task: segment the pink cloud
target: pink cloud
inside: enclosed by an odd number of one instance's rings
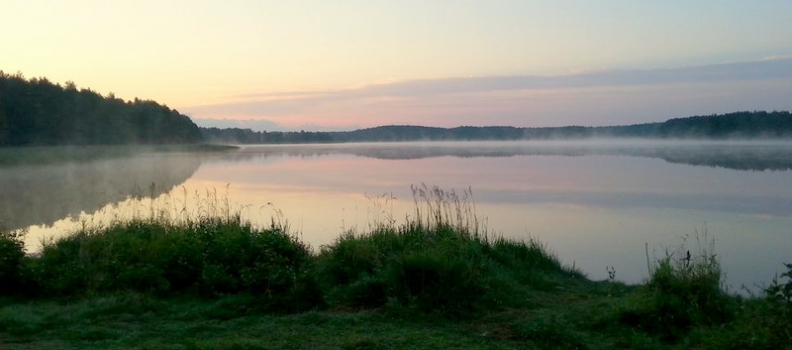
[[[681,68],[646,70],[608,70],[556,76],[517,76],[418,80],[379,84],[344,90],[300,91],[244,95],[228,103],[187,108],[183,110],[200,119],[259,120],[259,128],[274,130],[278,128],[296,129],[310,125],[318,129],[345,129],[392,124],[417,124],[431,126],[490,125],[537,126],[628,124],[655,121],[697,114],[723,113],[738,110],[790,110],[788,96],[792,96],[792,57],[783,57],[756,61]]]

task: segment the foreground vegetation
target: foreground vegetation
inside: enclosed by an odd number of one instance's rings
[[[208,349],[331,348],[368,349],[412,348],[659,349],[688,348],[711,349],[785,349],[792,344],[792,284],[789,273],[781,276],[760,296],[745,299],[723,293],[720,268],[710,248],[691,253],[673,252],[653,266],[651,277],[644,285],[629,286],[613,281],[589,281],[579,272],[564,266],[538,241],[512,241],[488,234],[476,219],[466,193],[445,192],[438,189],[416,188],[416,212],[407,222],[397,225],[393,219],[376,223],[368,233],[344,233],[332,244],[314,250],[289,231],[287,224],[275,222],[265,228],[253,226],[216,202],[192,217],[172,217],[159,212],[151,217],[85,228],[62,239],[45,243],[40,255],[25,256],[19,232],[3,232],[0,241],[0,346],[4,349],[86,348]]]

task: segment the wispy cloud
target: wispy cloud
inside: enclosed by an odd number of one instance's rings
[[[515,76],[469,77],[415,80],[381,84],[374,84],[352,89],[342,90],[295,91],[241,95],[235,97],[248,99],[265,98],[314,99],[327,97],[338,98],[357,98],[379,96],[398,96],[405,97],[510,90],[569,88],[614,86],[629,86],[747,80],[782,79],[792,78],[792,57],[770,57],[755,61],[678,68],[637,70],[609,70],[593,71],[575,74],[548,76]]]
[[[287,123],[291,120],[298,120],[302,123],[328,124],[341,118],[353,119],[358,118],[381,118],[388,123],[388,116],[398,115],[422,117],[435,116],[452,118],[454,113],[464,113],[464,109],[473,110],[480,115],[496,117],[498,113],[514,115],[521,113],[519,109],[509,108],[508,114],[503,110],[510,101],[520,101],[521,106],[531,99],[543,100],[541,111],[552,112],[552,105],[543,94],[547,91],[555,91],[555,96],[567,97],[557,99],[557,109],[570,111],[568,104],[575,103],[574,97],[566,96],[564,91],[584,91],[607,89],[648,90],[674,86],[728,86],[755,84],[759,82],[792,82],[792,56],[770,58],[753,61],[662,69],[630,70],[614,69],[553,76],[514,76],[472,77],[414,80],[371,85],[340,90],[290,91],[236,96],[235,100],[228,103],[187,108],[186,111],[200,118],[203,114],[207,117],[227,116],[231,118],[267,118],[281,124]],[[708,92],[703,90],[696,95],[702,95]],[[362,121],[364,125],[373,123]],[[608,114],[606,110],[598,113]],[[767,107],[754,106],[759,109]]]

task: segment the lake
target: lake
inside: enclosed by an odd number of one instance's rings
[[[607,268],[614,268],[618,280],[636,284],[647,278],[646,252],[653,261],[683,245],[692,252],[712,239],[732,290],[768,283],[792,256],[792,142],[732,142],[544,141],[540,142],[454,142],[244,146],[238,150],[218,153],[152,153],[72,163],[13,165],[0,168],[0,225],[12,229],[27,229],[27,251],[39,250],[42,239],[58,236],[81,225],[102,223],[115,218],[152,215],[205,215],[207,211],[231,208],[258,225],[267,225],[273,220],[288,223],[292,230],[315,248],[331,242],[343,231],[365,232],[371,225],[394,220],[398,223],[414,213],[413,186],[435,187],[461,196],[471,191],[472,205],[490,235],[540,240],[567,266],[576,266],[594,280],[608,279]]]

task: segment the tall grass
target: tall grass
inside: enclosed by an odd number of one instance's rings
[[[489,236],[476,215],[470,192],[465,190],[462,196],[436,188],[423,187],[412,187],[416,206],[414,215],[401,225],[381,224],[368,233],[358,234],[347,232],[330,245],[322,247],[317,260],[317,273],[331,303],[340,306],[355,308],[375,308],[389,306],[397,306],[455,316],[466,315],[485,309],[504,307],[515,301],[507,296],[513,295],[518,281],[532,281],[535,288],[547,288],[549,279],[541,276],[565,273],[560,263],[536,241],[520,242]]]
[[[257,227],[242,219],[239,211],[231,208],[227,198],[214,190],[179,201],[168,198],[152,199],[148,206],[135,207],[131,218],[116,217],[108,222],[84,222],[78,230],[64,237],[44,242],[39,256],[26,260],[24,270],[7,264],[33,282],[39,296],[75,297],[127,291],[163,296],[188,295],[211,298],[240,294],[249,295],[267,310],[303,310],[327,305],[337,308],[389,308],[458,316],[514,305],[521,299],[511,297],[520,288],[547,290],[557,283],[558,276],[568,276],[555,257],[536,241],[512,241],[489,234],[476,215],[471,191],[467,190],[461,194],[423,186],[413,188],[416,206],[415,215],[398,224],[392,219],[380,220],[364,234],[344,233],[332,244],[321,248],[317,254],[290,231],[287,224],[273,220],[268,227]]]
[[[659,335],[665,340],[677,340],[683,338],[692,330],[697,327],[718,325],[723,324],[733,319],[734,315],[733,299],[726,292],[723,286],[723,274],[718,258],[714,251],[714,242],[705,228],[694,233],[697,243],[693,252],[686,247],[686,237],[679,247],[657,262],[644,288],[648,296],[647,300],[636,313],[632,312],[625,314],[625,321],[636,324],[648,331]]]
[[[206,320],[225,320],[255,312],[296,312],[329,308],[329,313],[310,312],[304,317],[319,320],[318,328],[334,334],[346,328],[347,310],[380,310],[358,314],[420,328],[428,325],[456,331],[460,324],[446,321],[462,319],[465,337],[504,341],[511,345],[541,348],[645,348],[784,349],[792,343],[792,264],[765,291],[764,298],[741,299],[728,294],[722,287],[723,273],[706,229],[696,233],[697,248],[690,250],[683,244],[655,263],[646,284],[632,287],[613,282],[592,282],[581,278],[581,274],[566,268],[537,240],[513,241],[490,233],[476,214],[470,190],[459,193],[424,186],[413,188],[416,211],[401,224],[384,214],[362,234],[350,230],[316,252],[300,240],[280,218],[263,227],[252,225],[230,206],[227,197],[214,190],[179,201],[167,198],[153,199],[130,218],[116,218],[106,223],[85,221],[81,228],[62,238],[47,241],[37,256],[24,256],[21,231],[0,231],[0,333],[29,341],[59,327],[64,334],[72,332],[71,325],[94,321],[84,335],[88,341],[120,336],[106,317],[125,318],[138,327],[139,316],[176,322],[191,321],[190,329],[206,327]],[[45,308],[62,308],[63,320],[31,312],[15,303],[20,295],[42,301]],[[76,316],[70,304],[95,304]],[[188,312],[172,316],[168,305],[178,305]],[[278,325],[282,318],[267,318],[270,325]],[[231,328],[248,323],[247,317],[243,322],[228,322]],[[253,332],[269,335],[258,326]],[[69,303],[48,303],[51,298]],[[288,328],[286,336],[293,336],[293,328]],[[393,328],[400,338],[402,328]]]
[[[309,272],[312,261],[311,248],[288,231],[288,226],[273,221],[270,226],[261,228],[241,219],[240,214],[231,210],[227,201],[216,196],[216,192],[210,191],[207,197],[197,199],[202,203],[196,211],[197,215],[170,215],[168,210],[151,209],[149,216],[137,217],[126,220],[114,220],[108,224],[83,225],[78,231],[59,239],[45,242],[38,258],[31,260],[29,269],[41,295],[52,296],[79,296],[120,291],[134,291],[166,296],[186,294],[208,297],[242,293],[254,295],[261,304],[269,309],[309,309],[321,304],[321,298]]]
[[[460,195],[454,190],[446,191],[437,186],[429,187],[424,183],[419,186],[415,185],[411,186],[415,207],[414,217],[407,221],[407,225],[415,226],[415,229],[425,229],[430,230],[440,228],[448,228],[465,235],[471,235],[477,239],[486,239],[486,228],[483,222],[476,213],[475,203],[473,196],[472,188],[464,189]]]

